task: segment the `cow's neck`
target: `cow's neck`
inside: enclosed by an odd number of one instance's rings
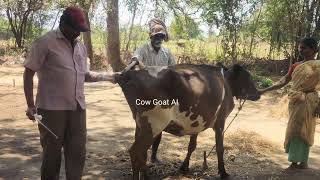
[[[226,70],[228,71],[223,71],[224,73],[224,77],[230,88],[232,93],[232,96],[235,96],[235,90],[233,86],[233,85],[232,81],[233,83],[232,76],[232,70]]]

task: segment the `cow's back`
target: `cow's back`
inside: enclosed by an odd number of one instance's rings
[[[181,65],[171,66],[157,70],[150,70],[130,71],[122,77],[126,80],[119,83],[124,93],[132,111],[134,119],[138,118],[147,119],[151,126],[155,135],[163,130],[176,135],[195,134],[209,127],[213,126],[216,119],[217,113],[228,106],[232,100],[230,89],[224,79],[221,68],[207,65],[193,65],[185,64]],[[145,100],[150,100],[153,102],[149,105],[138,105],[136,99]],[[154,104],[154,99],[162,104]],[[164,104],[163,102],[169,102]]]

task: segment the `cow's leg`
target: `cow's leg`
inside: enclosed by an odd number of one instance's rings
[[[131,147],[129,151],[132,165],[133,177],[134,180],[144,179],[148,179],[146,162],[147,160],[147,151],[151,145],[153,141],[153,136],[151,127],[148,121],[149,120],[142,118],[144,119],[140,120],[137,124],[135,136],[135,141]],[[139,123],[139,128],[138,126]]]
[[[198,134],[194,134],[196,135],[192,135],[190,136],[190,140],[189,142],[187,155],[185,159],[180,168],[180,171],[185,172],[189,171],[189,164],[190,158],[193,152],[196,148],[197,142],[197,138]]]
[[[227,171],[225,169],[223,155],[224,153],[223,138],[224,120],[223,123],[219,123],[218,121],[215,129],[216,139],[216,149],[218,160],[218,174],[219,172],[221,179],[226,178],[230,175],[229,174],[225,172]]]
[[[162,136],[162,131],[159,135],[154,138],[154,143],[153,141],[152,149],[151,162],[154,163],[160,163],[159,159],[157,157],[157,153],[158,149]]]
[[[130,147],[129,151],[131,162],[132,169],[133,175],[133,179],[135,180],[139,180],[139,169],[140,167],[139,158],[138,158],[136,153],[137,149],[137,142],[136,144],[138,137],[139,133],[139,129],[140,128],[136,127],[135,134],[135,140],[131,147]]]

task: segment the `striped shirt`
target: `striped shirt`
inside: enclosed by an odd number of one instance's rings
[[[168,48],[161,47],[158,52],[153,48],[150,42],[146,44],[145,44],[139,48],[135,51],[133,57],[135,57],[140,61],[146,66],[162,66],[175,65],[176,63],[174,57]]]

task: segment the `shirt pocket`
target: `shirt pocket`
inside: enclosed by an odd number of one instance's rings
[[[87,59],[84,55],[78,54],[76,54],[75,57],[76,57],[75,61],[77,64],[77,68],[80,73],[85,73],[87,70],[87,62],[86,64]]]

